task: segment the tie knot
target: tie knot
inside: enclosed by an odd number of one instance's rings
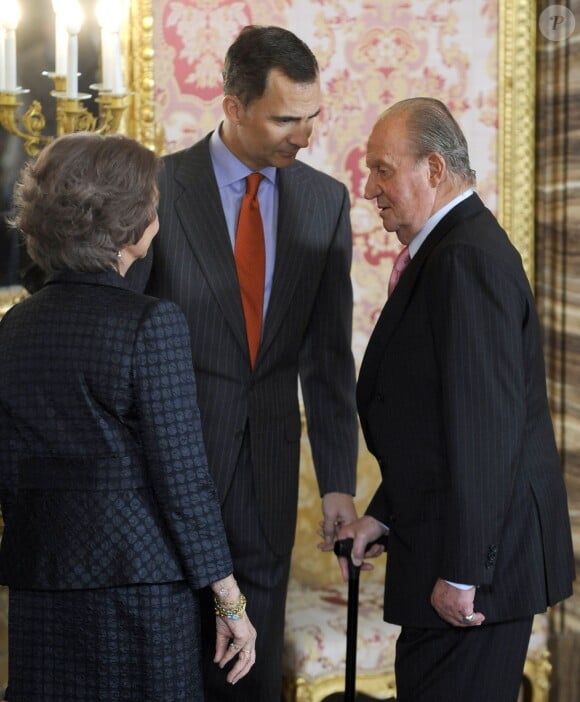
[[[388,290],[389,296],[391,295],[394,289],[397,284],[402,273],[410,261],[410,254],[406,245],[399,253],[394,262],[390,278],[389,277]]]
[[[246,195],[250,196],[251,198],[255,198],[261,181],[263,178],[263,174],[255,172],[246,176]]]
[[[393,267],[398,273],[401,273],[410,261],[410,256],[407,245],[399,253],[396,258]]]

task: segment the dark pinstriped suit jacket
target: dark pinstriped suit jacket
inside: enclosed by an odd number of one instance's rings
[[[425,240],[385,306],[368,345],[358,381],[357,398],[364,435],[382,470],[382,482],[367,512],[391,526],[388,542],[385,618],[391,622],[418,627],[447,626],[430,606],[430,594],[437,578],[479,585],[474,606],[492,622],[531,615],[570,595],[574,568],[565,490],[548,407],[539,323],[532,295],[518,253],[476,194],[450,211]]]
[[[0,324],[0,500],[6,525],[0,553],[0,582],[15,588],[61,590],[186,580],[194,588],[201,588],[233,571],[213,482],[209,474],[203,445],[186,320],[176,305],[132,292],[116,272],[70,273],[58,275],[41,290],[9,311]]]
[[[351,351],[352,299],[350,272],[352,249],[348,191],[342,184],[300,162],[278,171],[279,205],[276,262],[262,342],[253,372],[250,366],[242,307],[233,254],[209,153],[209,136],[191,148],[166,157],[160,183],[160,232],[153,243],[153,264],[146,292],[178,302],[189,321],[201,414],[209,462],[221,499],[225,497],[234,470],[244,432],[248,426],[259,513],[274,551],[282,554],[290,552],[295,532],[301,423],[298,399],[298,373],[301,381],[309,435],[321,492],[337,491],[354,494],[357,441],[354,364]],[[135,286],[146,282],[152,257],[129,271]]]

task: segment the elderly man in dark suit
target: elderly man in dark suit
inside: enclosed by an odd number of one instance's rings
[[[364,560],[366,547],[389,532],[385,595],[385,620],[402,625],[396,656],[397,699],[401,702],[514,702],[517,697],[534,614],[571,595],[574,567],[566,495],[548,407],[539,323],[533,298],[518,252],[474,191],[475,175],[470,167],[466,139],[443,103],[425,97],[399,102],[382,114],[369,137],[367,152],[368,179],[364,197],[376,200],[386,231],[394,231],[405,246],[393,270],[397,282],[383,310],[366,350],[357,387],[358,409],[366,442],[379,463],[383,479],[364,517],[341,530],[341,537],[354,537],[353,558],[356,564]],[[372,545],[367,555],[375,555],[378,546]]]
[[[286,592],[296,520],[301,423],[297,382],[300,378],[308,431],[322,499],[325,545],[331,548],[337,526],[356,518],[353,503],[357,446],[354,363],[351,351],[352,305],[350,274],[352,247],[348,190],[334,179],[296,160],[297,151],[307,146],[320,108],[320,88],[317,61],[308,47],[292,33],[278,27],[246,27],[227,52],[224,74],[224,119],[217,130],[192,147],[166,157],[160,185],[160,233],[140,275],[149,293],[176,301],[185,312],[190,327],[199,403],[210,469],[216,483],[238,583],[248,599],[248,610],[258,632],[257,662],[249,676],[232,687],[225,685],[210,658],[205,669],[207,702],[243,701],[278,702],[281,694],[281,660]],[[261,254],[253,250],[249,263],[262,262],[249,272],[251,281],[262,277],[257,325],[253,327],[237,251],[247,176],[258,173],[259,192],[247,196],[262,221],[252,229],[263,234]]]

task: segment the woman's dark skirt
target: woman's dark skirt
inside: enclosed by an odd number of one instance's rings
[[[184,582],[175,583],[131,586],[102,589],[69,591],[33,591],[11,590],[9,596],[9,684],[5,699],[14,702],[203,702],[200,662],[199,608],[197,596]]]

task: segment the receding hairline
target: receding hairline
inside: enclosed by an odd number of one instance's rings
[[[435,152],[443,156],[452,177],[457,178],[472,186],[476,185],[476,172],[471,168],[467,139],[458,121],[444,102],[436,98],[421,96],[400,101],[388,107],[379,117],[378,124],[385,120],[398,118],[402,121],[409,146],[415,151],[419,158]]]

